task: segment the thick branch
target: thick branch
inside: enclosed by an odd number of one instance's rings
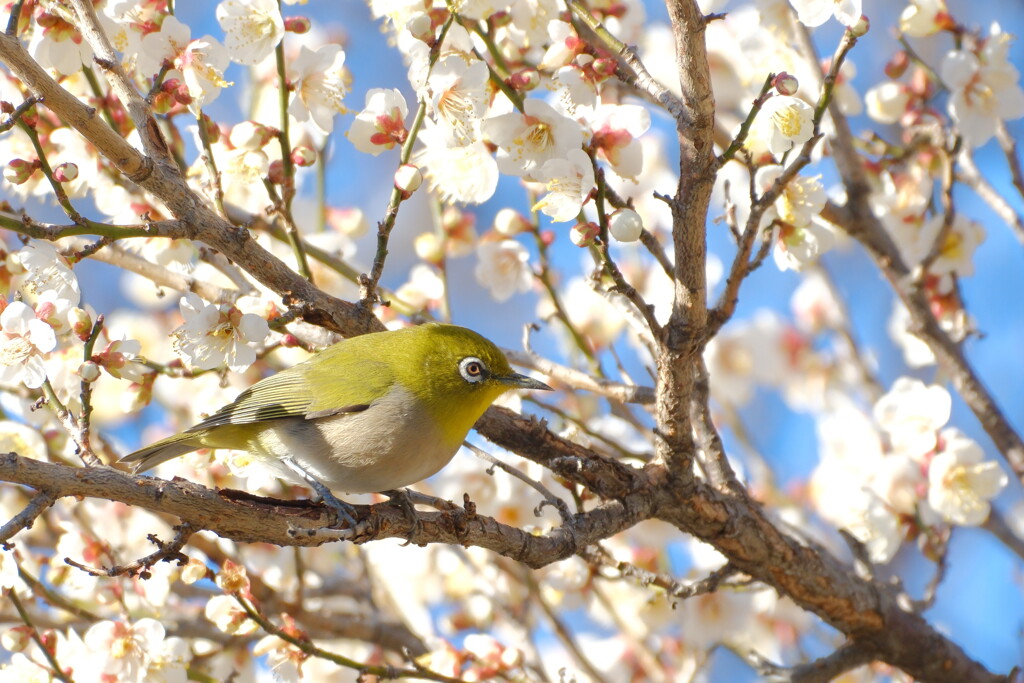
[[[171,481],[129,475],[109,467],[78,468],[39,461],[9,453],[0,456],[0,480],[44,490],[55,498],[69,496],[92,497],[117,501],[181,519],[196,530],[209,529],[223,538],[245,543],[260,542],[283,546],[316,546],[345,535],[325,528],[333,521],[334,513],[321,504],[263,498],[237,491],[214,490],[179,479]],[[613,535],[652,515],[656,499],[648,492],[639,492],[572,517],[572,525],[559,527],[543,535],[535,535],[477,514],[473,503],[436,512],[419,512],[413,521],[404,509],[388,504],[358,507],[360,523],[358,542],[388,538],[410,538],[416,544],[441,543],[482,547],[536,569],[569,557],[586,546]]]
[[[759,505],[748,497],[719,493],[699,481],[689,490],[675,489],[675,503],[657,509],[657,517],[713,545],[729,559],[730,564],[745,573],[772,586],[804,608],[810,610],[868,650],[876,658],[898,667],[917,679],[931,681],[1000,681],[1006,679],[992,674],[965,654],[960,647],[939,633],[918,614],[903,610],[892,588],[879,582],[861,579],[830,555],[803,544],[779,531],[764,514]]]
[[[233,261],[242,265],[263,284],[280,295],[286,302],[301,301],[313,310],[306,320],[349,336],[383,328],[379,321],[358,317],[355,305],[329,296],[299,276],[283,262],[258,245],[244,228],[233,226],[220,216],[192,190],[174,166],[156,164],[133,147],[98,117],[95,109],[88,107],[54,81],[32,58],[15,37],[0,34],[0,60],[65,123],[76,129],[84,137],[126,177],[150,192],[164,203],[172,215],[189,226],[189,238],[200,241],[220,251]]]

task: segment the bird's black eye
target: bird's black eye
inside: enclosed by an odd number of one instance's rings
[[[471,383],[477,383],[482,381],[487,377],[488,373],[487,367],[483,361],[475,357],[466,357],[460,361],[459,366],[460,373],[463,379]]]

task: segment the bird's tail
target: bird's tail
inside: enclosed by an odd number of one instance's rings
[[[195,450],[204,447],[195,434],[185,432],[167,438],[120,458],[120,462],[133,463],[133,471],[137,473],[148,470],[166,461]]]

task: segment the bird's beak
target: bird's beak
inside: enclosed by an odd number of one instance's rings
[[[540,381],[524,375],[516,373],[510,375],[504,376],[496,379],[510,386],[510,388],[539,390],[552,391],[551,387]]]

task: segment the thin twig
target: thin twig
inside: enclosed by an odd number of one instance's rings
[[[21,530],[31,528],[35,520],[47,510],[57,500],[56,496],[45,490],[41,490],[36,493],[25,507],[0,528],[0,546],[6,546],[8,541]]]
[[[177,562],[179,566],[187,565],[189,558],[180,551],[196,530],[193,526],[186,522],[174,527],[177,532],[175,537],[170,543],[164,543],[154,534],[148,534],[147,539],[158,547],[157,551],[135,561],[127,564],[108,567],[92,568],[74,561],[69,558],[64,558],[64,562],[93,576],[111,578],[126,575],[132,577],[138,576],[144,579],[149,578],[149,569],[159,562]]]
[[[400,669],[389,666],[372,665],[354,660],[339,654],[327,651],[315,645],[307,638],[299,638],[276,626],[259,611],[249,599],[237,592],[231,594],[250,618],[258,624],[266,632],[294,646],[307,655],[324,659],[342,667],[358,671],[362,674],[375,675],[383,679],[424,679],[448,683],[462,683],[459,679],[448,677],[418,665],[413,669]]]
[[[544,499],[543,503],[534,509],[535,516],[541,516],[544,505],[550,505],[557,510],[564,524],[571,528],[574,522],[572,514],[565,502],[556,496],[541,483],[527,476],[518,469],[504,462],[468,441],[464,441],[462,445],[467,448],[477,457],[484,460],[492,465],[488,472],[493,475],[493,468],[498,468],[517,479],[523,482],[541,494]]]

